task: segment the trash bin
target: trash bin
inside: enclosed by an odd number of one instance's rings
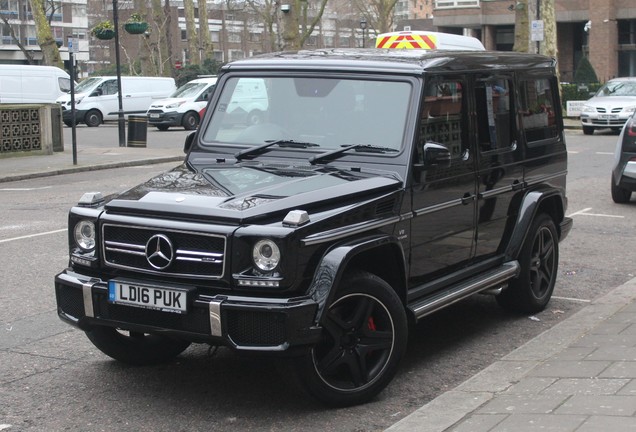
[[[147,117],[139,115],[130,115],[128,118],[128,136],[127,147],[146,147],[147,133]]]

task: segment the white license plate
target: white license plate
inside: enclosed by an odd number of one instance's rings
[[[601,114],[597,117],[599,117],[599,119],[618,119],[618,115],[606,114]]]
[[[187,313],[187,291],[185,290],[132,284],[118,281],[109,281],[108,285],[109,293],[109,302],[113,303],[126,305],[169,312],[183,313]]]
[[[160,114],[152,113],[148,115],[150,116],[148,117],[153,118],[159,118],[160,116]]]

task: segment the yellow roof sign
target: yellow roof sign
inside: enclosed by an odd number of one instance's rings
[[[399,32],[391,32],[378,35],[376,39],[376,48],[399,49],[449,50],[484,50],[483,44],[477,39],[473,37],[450,34],[446,33],[422,31],[403,31]]]

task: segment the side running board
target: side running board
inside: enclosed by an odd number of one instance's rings
[[[471,295],[497,286],[518,275],[520,268],[518,261],[510,261],[492,270],[487,271],[453,286],[442,290],[438,293],[415,302],[407,307],[413,314],[416,320],[418,320],[434,312],[459,301]]]

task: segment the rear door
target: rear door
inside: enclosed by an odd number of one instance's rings
[[[524,150],[521,144],[516,119],[514,78],[512,74],[478,74],[473,83],[475,130],[478,170],[477,233],[476,260],[489,258],[501,252],[502,242],[509,218],[515,218],[517,213],[511,213],[513,197],[524,187],[523,178],[523,170]]]

